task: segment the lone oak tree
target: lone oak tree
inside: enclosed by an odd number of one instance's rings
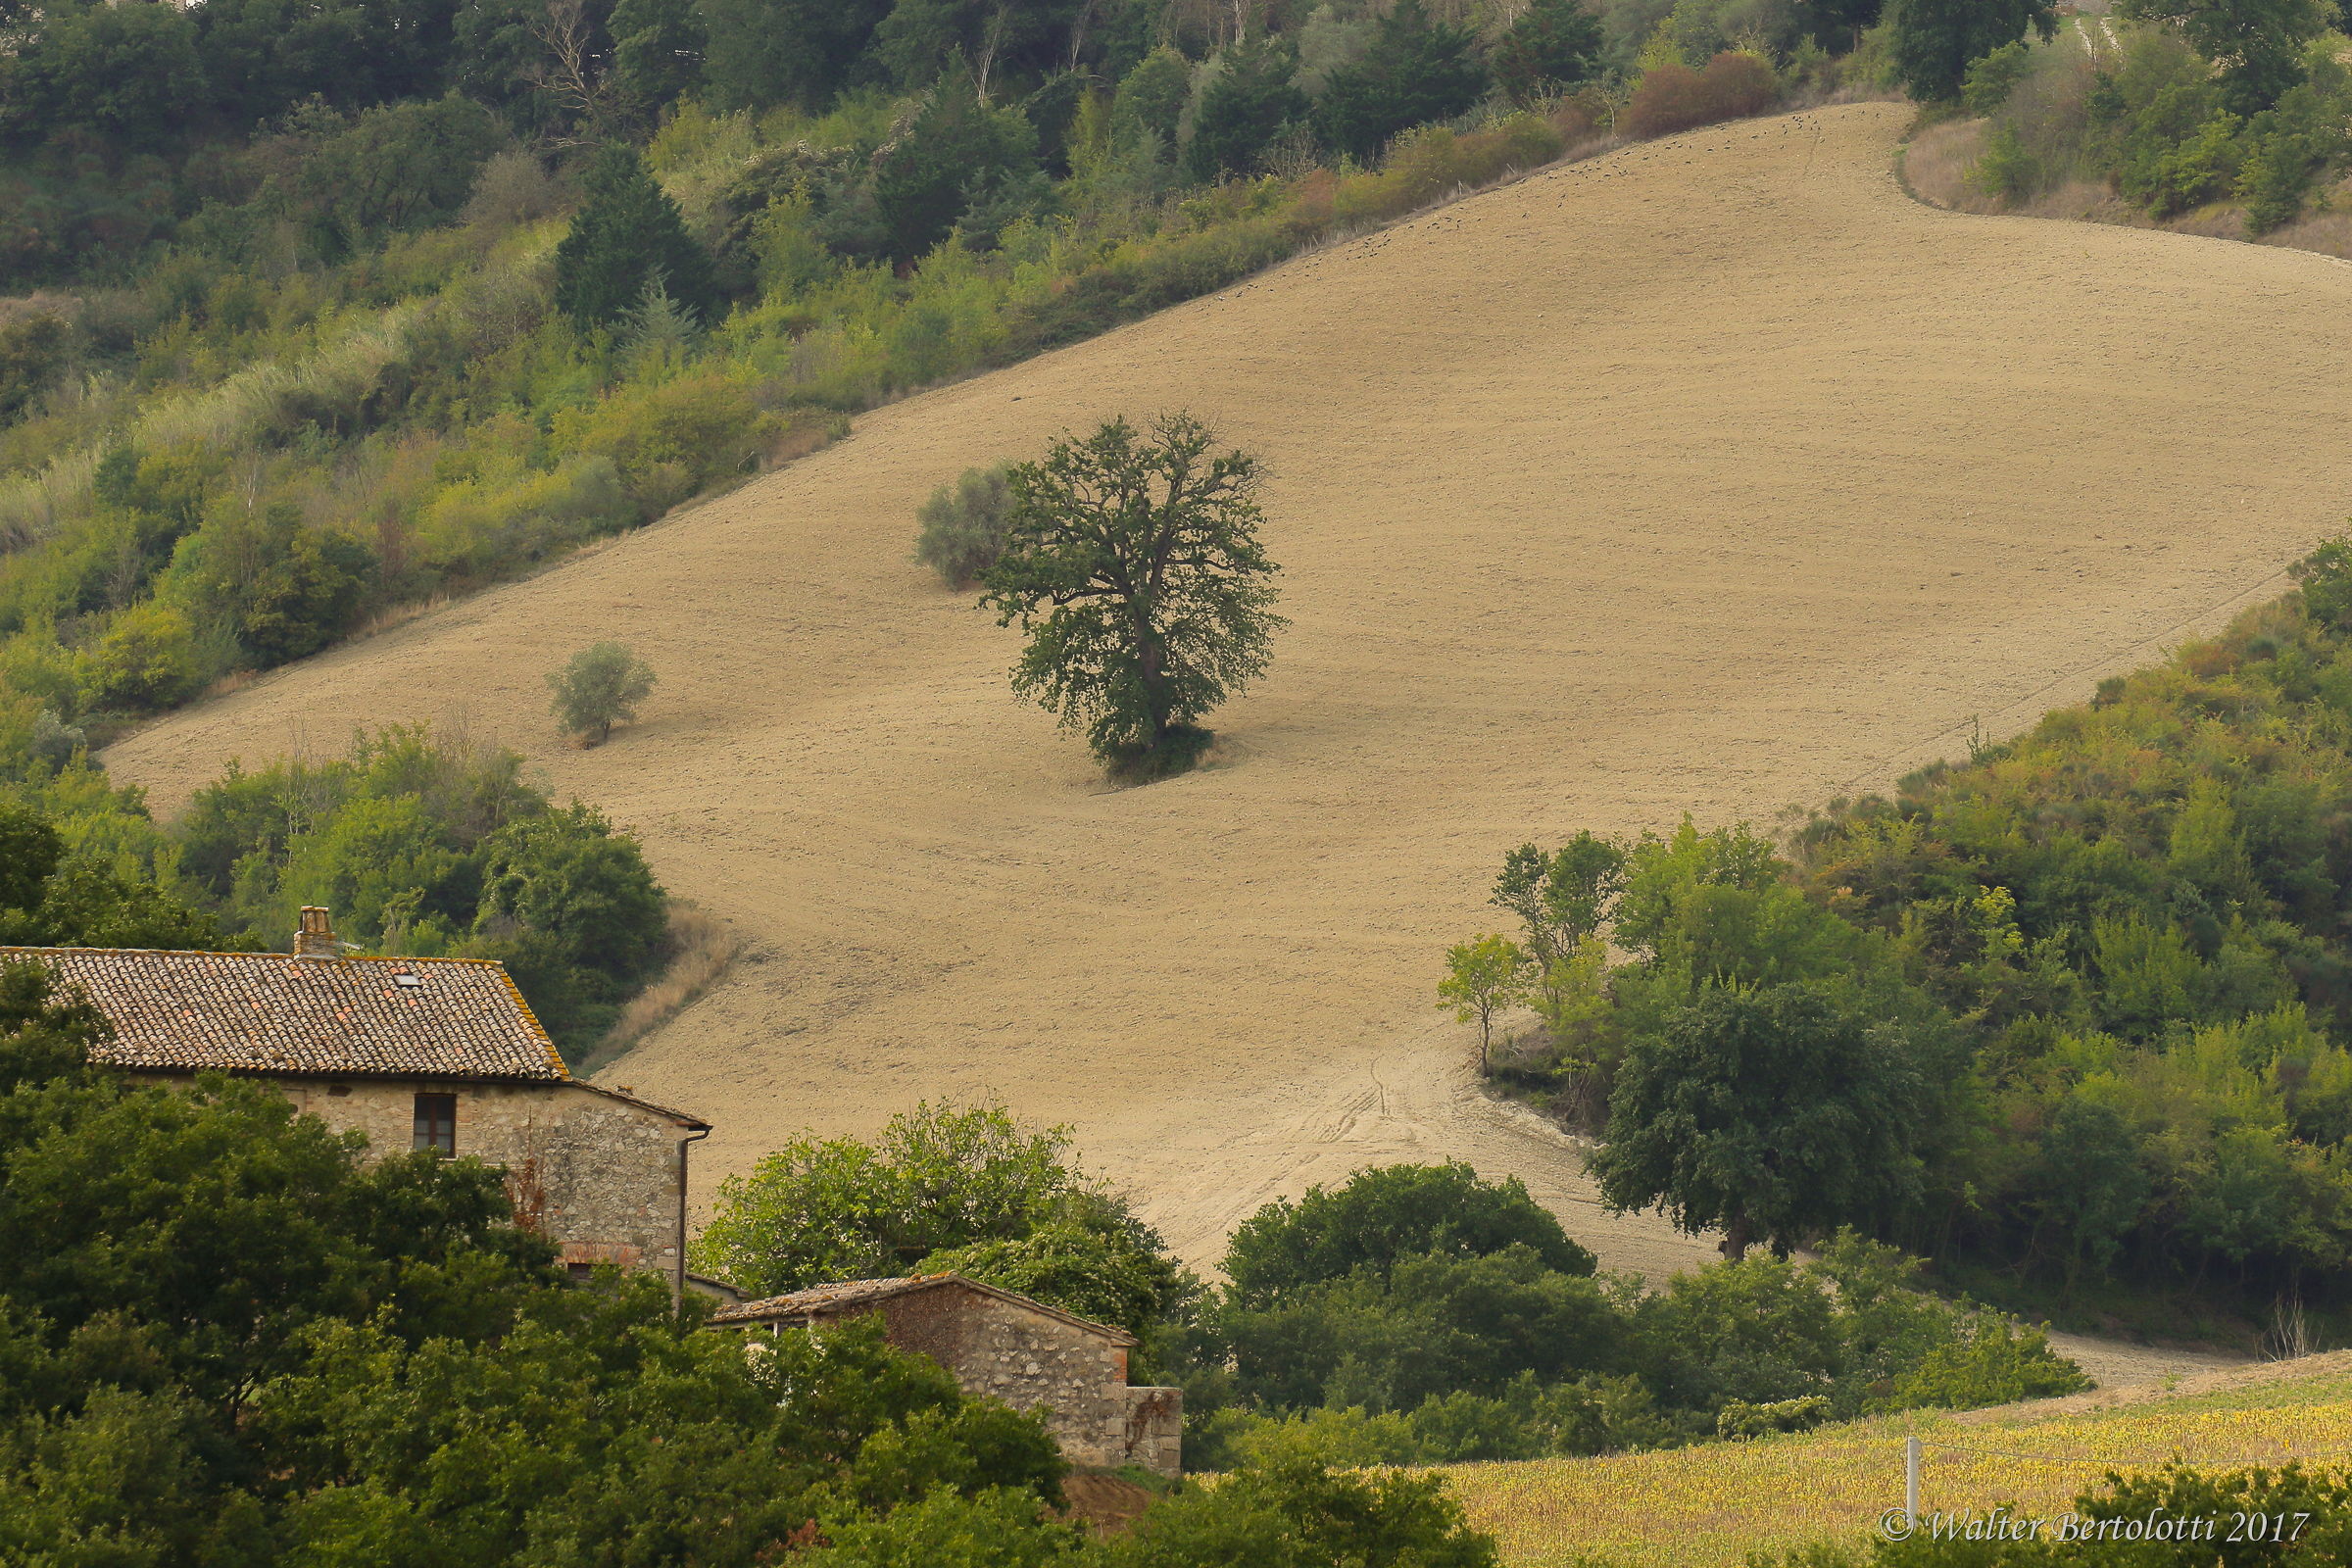
[[[1045,460],[1012,467],[1003,554],[982,576],[981,606],[999,612],[999,624],[1018,623],[1030,640],[1011,675],[1013,687],[1085,732],[1095,754],[1116,773],[1149,777],[1180,769],[1197,758],[1209,736],[1194,722],[1267,667],[1272,634],[1288,622],[1272,612],[1275,566],[1258,544],[1257,461],[1238,450],[1214,457],[1214,433],[1186,414],[1155,418],[1146,439],[1123,418],[1113,419],[1086,438],[1057,440]]]

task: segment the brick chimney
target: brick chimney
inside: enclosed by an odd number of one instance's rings
[[[293,954],[297,956],[335,956],[339,955],[340,945],[331,927],[328,909],[324,906],[307,906],[300,909],[300,920],[294,941]]]

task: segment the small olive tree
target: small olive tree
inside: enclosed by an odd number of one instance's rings
[[[1005,517],[1010,496],[1005,466],[967,469],[953,486],[941,485],[917,511],[919,530],[914,556],[918,563],[933,569],[950,587],[960,590],[972,586],[1000,557],[1004,539]]]
[[[605,742],[615,725],[635,719],[636,706],[649,695],[657,679],[652,669],[626,647],[616,642],[600,642],[576,654],[562,670],[551,672],[546,679],[555,697],[551,707],[565,734],[587,736],[591,745]]]
[[[1180,769],[1196,760],[1210,736],[1195,722],[1268,666],[1272,635],[1288,622],[1273,612],[1275,567],[1257,541],[1259,465],[1243,451],[1214,455],[1214,433],[1186,414],[1156,417],[1145,434],[1118,417],[1083,439],[1063,437],[1043,461],[1013,466],[1003,554],[982,576],[981,605],[1028,634],[1028,645],[1011,674],[1013,687],[1085,733],[1096,755],[1116,773],[1149,778]]]

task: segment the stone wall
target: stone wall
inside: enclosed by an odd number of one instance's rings
[[[1049,1429],[1073,1464],[1109,1468],[1135,1463],[1172,1477],[1180,1473],[1181,1392],[1171,1388],[1134,1388],[1127,1385],[1127,1349],[1101,1332],[978,1292],[948,1286],[889,1298],[880,1303],[892,1344],[928,1354],[955,1374],[965,1391],[996,1397],[1018,1410],[1042,1409]]]
[[[452,1093],[457,1102],[455,1152],[504,1166],[517,1216],[562,1246],[565,1263],[607,1262],[669,1269],[676,1263],[680,1126],[665,1117],[567,1082],[489,1084],[466,1081],[271,1079],[296,1104],[338,1130],[360,1130],[376,1152],[406,1152],[413,1147],[415,1097],[420,1093]]]

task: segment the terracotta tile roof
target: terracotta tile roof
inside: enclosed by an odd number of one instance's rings
[[[297,957],[280,954],[227,954],[140,950],[0,948],[0,961],[34,958],[83,994],[113,1024],[117,1038],[92,1054],[98,1059],[122,1068],[165,1071],[236,1070],[295,1074],[565,1081],[570,1073],[500,963],[491,960],[380,957]]]
[[[1026,1297],[951,1271],[936,1274],[899,1278],[829,1283],[790,1294],[719,1308],[709,1320],[715,1325],[777,1324],[795,1326],[863,1310],[886,1299],[946,1287],[993,1298],[1082,1328],[1125,1347],[1140,1343],[1123,1330],[1083,1318]]]

